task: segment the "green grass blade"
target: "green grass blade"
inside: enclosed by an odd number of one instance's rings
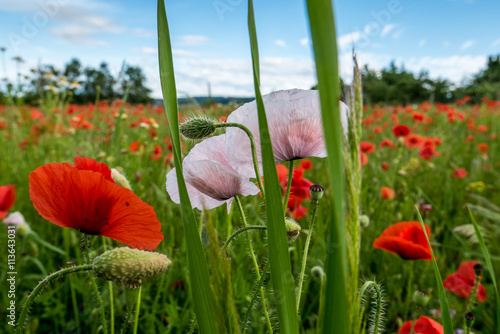
[[[500,334],[500,298],[498,289],[497,282],[492,262],[491,257],[485,243],[474,216],[469,206],[468,208],[470,218],[474,227],[475,232],[483,254],[486,264],[491,276],[495,290],[496,302],[496,314],[497,328],[496,333]]]
[[[163,0],[158,0],[158,47],[161,84],[165,107],[170,129],[180,197],[182,221],[183,221],[191,285],[195,311],[199,328],[201,333],[216,333],[214,313],[214,305],[210,282],[209,273],[200,237],[198,233],[195,216],[193,212],[182,172],[182,163],[179,128],[178,127],[178,108],[171,47],[169,31],[165,8]]]
[[[454,334],[453,326],[450,313],[447,299],[441,276],[437,264],[425,226],[421,215],[417,207],[415,207],[417,211],[419,219],[431,252],[432,261],[433,265],[439,294],[439,298],[440,302],[444,334]]]
[[[258,114],[264,176],[265,180],[266,206],[269,246],[269,259],[272,279],[277,308],[280,333],[298,333],[298,319],[296,311],[295,284],[291,271],[291,265],[284,221],[283,208],[281,201],[282,196],[278,180],[275,160],[266,116],[260,88],[260,77],[258,47],[252,0],[248,1],[248,22],[252,59],[255,92]]]
[[[339,105],[340,95],[337,48],[334,16],[331,0],[307,0],[307,8],[315,59],[327,153],[327,162],[330,184],[334,185],[331,199],[333,210],[332,220],[329,229],[329,238],[327,246],[327,252],[325,306],[323,333],[350,333],[348,312],[349,306],[347,302],[347,262],[345,234],[344,178],[343,169],[342,142],[343,130],[342,130]]]

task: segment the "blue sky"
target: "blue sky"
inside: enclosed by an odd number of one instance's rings
[[[500,24],[498,20],[500,1],[484,0],[388,0],[381,1],[354,0],[350,1],[334,1],[342,76],[349,81],[352,66],[350,58],[352,47],[356,47],[360,62],[376,69],[386,67],[393,59],[415,73],[426,69],[432,77],[446,78],[458,84],[485,66],[487,56],[500,53]],[[24,73],[40,64],[53,64],[60,68],[73,57],[77,57],[86,66],[96,66],[103,61],[107,62],[114,74],[118,73],[123,62],[143,67],[154,97],[161,97],[158,75],[156,28],[156,1],[40,0],[1,0],[0,5],[0,46],[6,47],[7,75],[13,81],[15,77],[15,66],[12,57],[21,56],[26,62],[23,66]],[[178,92],[180,96],[206,95],[209,81],[213,95],[232,96],[253,96],[253,91],[247,25],[247,2],[240,0],[167,0],[166,4],[171,33]],[[292,88],[309,88],[316,82],[304,0],[268,1],[254,0],[260,54],[263,92]]]

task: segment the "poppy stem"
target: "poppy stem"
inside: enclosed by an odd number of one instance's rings
[[[103,304],[96,281],[92,272],[90,272],[89,275],[90,280],[94,290],[100,311],[103,333],[106,334],[108,333],[106,322],[105,313]],[[85,249],[85,255],[86,261],[88,265],[92,265],[90,260],[89,247],[90,240],[90,236],[83,235],[83,241]]]
[[[250,313],[253,308],[253,305],[258,297],[259,290],[262,288],[263,282],[269,268],[270,263],[271,262],[267,261],[262,271],[262,273],[260,279],[259,279],[253,294],[249,305],[248,306],[242,322],[242,327],[241,332],[244,334],[246,331],[246,325],[248,324],[248,320]]]
[[[225,243],[221,249],[221,254],[225,254],[224,253],[233,240],[235,238],[240,234],[247,231],[252,230],[267,230],[267,226],[255,225],[251,225],[244,227],[236,231],[232,234],[230,236]]]
[[[481,278],[480,275],[476,275],[474,286],[470,296],[468,304],[466,308],[465,314],[471,312],[475,303],[477,295],[477,292],[479,284]],[[469,333],[472,326],[472,323],[469,324],[466,318],[464,316],[464,329],[466,329],[466,334],[468,334]]]
[[[246,133],[249,138],[251,146],[253,164],[255,173],[259,187],[261,191],[263,199],[265,200],[265,192],[263,184],[262,179],[258,165],[258,160],[256,148],[255,141],[254,137],[250,130],[245,126],[241,124],[237,123],[220,123],[215,125],[215,127],[225,128],[226,127],[236,127],[242,130]]]
[[[405,298],[405,310],[404,312],[405,318],[408,318],[409,312],[409,308],[410,304],[413,300],[412,295],[413,291],[412,286],[414,274],[414,262],[410,260],[410,271],[408,276],[407,285],[407,289]]]
[[[319,200],[312,200],[311,205],[312,203],[312,208],[311,219],[308,233],[302,259],[301,272],[300,272],[298,289],[297,294],[297,312],[299,311],[300,303],[301,296],[304,278],[307,260],[309,247],[311,238],[313,232],[315,220],[317,209],[319,206]],[[292,168],[293,170],[293,165]]]
[[[53,280],[61,277],[66,274],[78,272],[83,271],[88,271],[92,269],[92,264],[84,264],[86,265],[74,266],[62,269],[49,275],[39,282],[30,294],[27,299],[22,308],[20,316],[18,322],[16,326],[16,333],[22,333],[23,328],[25,323],[28,311],[37,296],[44,287]]]
[[[284,201],[284,215],[286,215],[287,208],[288,206],[288,202],[290,194],[292,181],[293,177],[293,160],[291,160],[290,163],[288,176],[287,183],[287,188]]]
[[[110,312],[110,334],[114,334],[114,300],[113,285],[112,281],[108,281],[109,292]],[[101,236],[103,243],[103,250],[106,251],[107,249],[106,241],[106,237],[102,236]]]
[[[254,252],[250,236],[247,229],[246,232],[249,251],[253,262],[256,273],[257,279],[260,280],[261,278],[259,267]],[[269,333],[273,333],[272,325],[269,316],[266,305],[266,301],[264,292],[261,286],[260,289],[261,301],[269,332]],[[244,226],[246,228],[248,227],[245,214],[240,200],[238,195],[234,197],[241,215]]]
[[[138,322],[140,310],[141,299],[142,283],[139,287],[139,290],[137,298],[135,316],[133,334],[137,334],[138,326]]]

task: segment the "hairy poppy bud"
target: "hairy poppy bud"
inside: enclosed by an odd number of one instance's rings
[[[118,284],[123,284],[128,288],[136,288],[140,286],[142,279],[159,274],[167,269],[172,262],[166,255],[159,253],[133,249],[125,247],[121,247],[105,252],[93,260],[93,274],[106,280],[110,280]]]
[[[211,135],[216,131],[215,122],[214,120],[204,117],[194,117],[184,122],[179,125],[179,130],[182,135],[186,138],[191,139],[202,139]]]
[[[118,169],[113,168],[112,170],[111,168],[111,176],[114,182],[118,185],[128,189],[131,190],[131,186],[129,182],[126,177],[117,170]]]
[[[287,217],[286,219],[285,217],[285,224],[287,236],[288,240],[291,242],[295,241],[299,235],[301,229],[300,225],[295,222],[296,221],[291,218]]]
[[[370,218],[366,215],[361,215],[359,218],[359,222],[360,226],[365,228],[369,226],[370,222]]]
[[[423,307],[427,305],[428,304],[430,300],[430,296],[426,293],[420,290],[416,290],[413,295],[413,299],[414,303],[418,305]]]
[[[478,262],[479,263],[477,263],[473,266],[475,274],[478,276],[481,276],[482,272],[483,274],[484,266],[482,264]]]
[[[324,187],[318,184],[313,184],[315,185],[310,186],[310,194],[312,199],[317,201],[321,199],[323,196],[325,189]]]

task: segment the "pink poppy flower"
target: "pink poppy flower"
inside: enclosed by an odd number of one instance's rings
[[[274,92],[263,96],[268,123],[276,164],[286,161],[311,157],[326,157],[327,153],[324,138],[319,96],[319,92],[315,90],[305,90],[293,89]],[[225,130],[227,138],[225,149],[226,155],[236,171],[244,175],[255,177],[250,146],[250,141],[243,130],[234,127],[230,127]],[[241,123],[249,129],[255,138],[258,160],[261,165],[261,150],[257,108],[256,102],[252,101],[238,108],[228,116],[227,123]],[[342,123],[345,133],[347,128],[348,107],[340,101]]]
[[[227,202],[228,213],[234,196],[241,194],[245,196],[259,194],[259,189],[255,184],[249,181],[249,178],[239,174],[232,166],[224,152],[224,147],[226,139],[226,134],[221,135],[209,138],[197,144],[193,148],[185,158],[183,163],[184,176],[192,207],[202,210],[215,208]],[[167,175],[166,189],[172,200],[179,205],[180,199],[177,182],[176,170],[174,167]]]

